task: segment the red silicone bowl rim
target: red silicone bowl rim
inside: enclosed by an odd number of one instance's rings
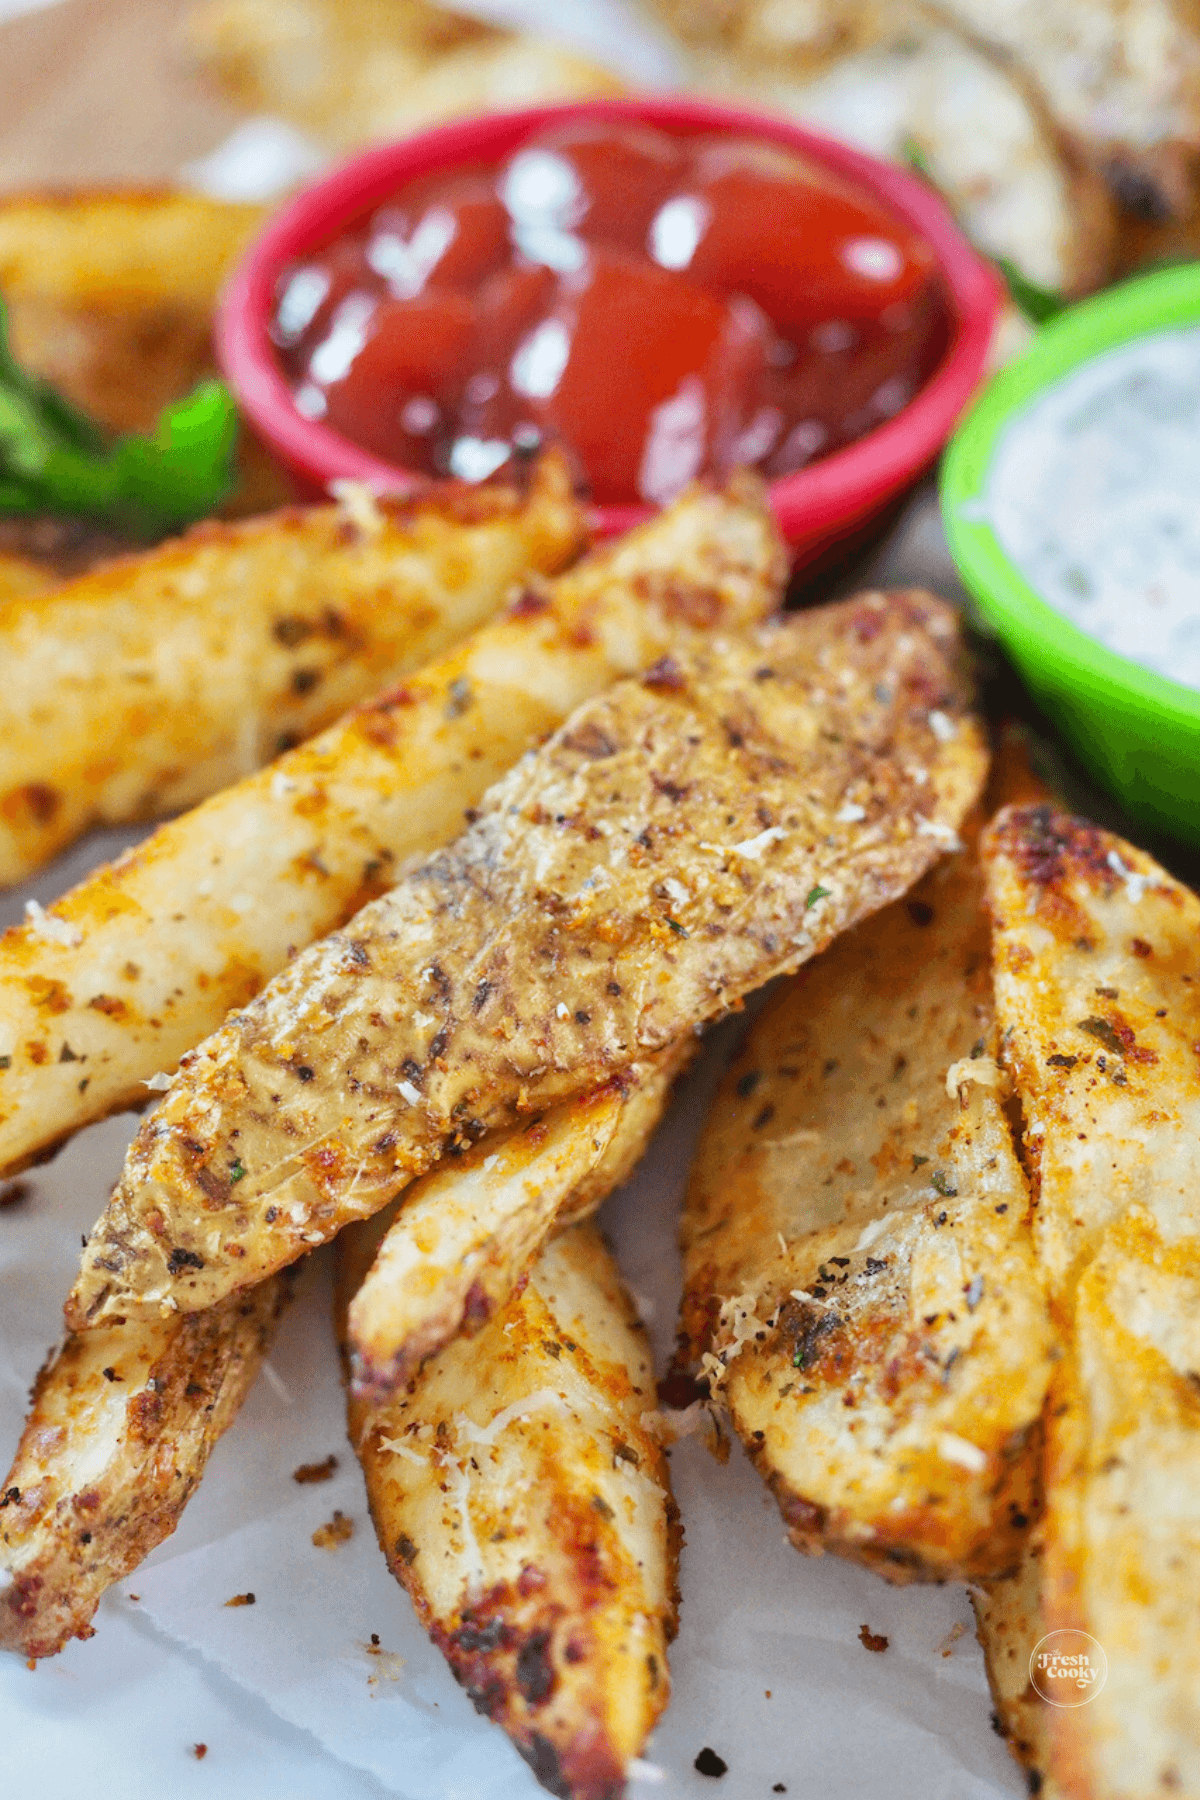
[[[1003,300],[1003,289],[992,267],[967,243],[937,192],[910,172],[777,116],[694,98],[649,95],[631,99],[549,105],[457,120],[359,154],[295,197],[270,219],[230,279],[217,310],[216,341],[220,364],[251,424],[294,472],[323,488],[335,477],[357,478],[383,491],[408,492],[428,478],[382,461],[297,410],[267,332],[279,275],[288,263],[329,241],[340,227],[417,176],[463,163],[498,160],[534,131],[551,122],[579,118],[632,119],[668,130],[727,131],[790,147],[859,182],[923,235],[938,257],[951,315],[952,338],[937,369],[902,412],[855,443],[807,468],[771,483],[770,500],[785,537],[802,547],[829,540],[879,509],[934,461],[983,374]],[[634,504],[593,508],[593,523],[601,535],[622,531],[652,515],[653,507]]]

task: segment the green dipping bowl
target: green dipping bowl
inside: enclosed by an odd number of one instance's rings
[[[983,512],[994,453],[1017,416],[1048,387],[1099,353],[1147,333],[1200,322],[1200,262],[1138,278],[1076,306],[1042,328],[1030,348],[990,383],[956,432],[943,463],[940,488],[945,529],[959,576],[1040,706],[1093,778],[1117,798],[1129,814],[1153,830],[1200,847],[1200,691],[1148,671],[1097,642],[1048,605],[1002,549]]]

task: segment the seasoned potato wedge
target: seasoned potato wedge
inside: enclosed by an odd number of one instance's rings
[[[869,594],[728,640],[697,644],[576,709],[561,729],[490,790],[469,830],[363,909],[347,929],[302,953],[254,1000],[186,1059],[160,1106],[138,1133],[109,1207],[91,1236],[67,1316],[74,1326],[176,1305],[192,1311],[271,1273],[356,1218],[369,1217],[446,1151],[595,1086],[725,1010],[747,991],[819,952],[837,933],[903,890],[935,861],[980,790],[987,763],[954,612],[927,595]]]
[[[641,1156],[666,1107],[673,1078],[693,1053],[694,1039],[686,1039],[646,1065],[635,1065],[600,1090],[554,1109],[543,1118],[483,1142],[460,1157],[441,1164],[410,1187],[348,1312],[350,1371],[355,1387],[379,1397],[403,1385],[422,1363],[453,1336],[474,1333],[501,1306],[565,1210],[576,1220],[595,1208],[626,1177]]]
[[[480,111],[620,92],[623,85],[609,72],[554,43],[496,27],[422,0],[205,0],[189,15],[187,31],[191,50],[229,96],[246,107],[283,115],[337,148],[352,148],[371,140],[399,136],[440,119]]]
[[[263,222],[265,210],[176,191],[84,190],[60,193],[17,194],[0,199],[0,291],[8,308],[13,348],[20,361],[49,380],[103,424],[120,431],[149,429],[163,406],[179,397],[213,367],[212,313],[221,285]]]
[[[450,490],[415,502],[387,504],[361,523],[340,507],[294,510],[238,525],[204,525],[159,548],[121,560],[46,593],[0,605],[0,651],[7,676],[0,704],[0,881],[24,878],[91,824],[149,818],[193,803],[322,727],[348,707],[442,651],[500,608],[512,584],[532,570],[554,571],[579,548],[583,524],[559,460],[544,462],[525,498],[510,489]]]
[[[200,378],[216,372],[212,335],[213,312],[221,286],[266,217],[264,208],[228,203],[181,191],[127,188],[17,194],[0,198],[0,292],[7,306],[13,350],[24,365],[47,379],[104,426],[116,432],[149,430],[165,406],[186,394]],[[238,446],[238,483],[220,512],[226,517],[264,511],[286,504],[294,490],[261,442],[245,429]]]
[[[610,1256],[593,1226],[574,1226],[542,1251],[524,1288],[470,1342],[453,1341],[420,1373],[403,1396],[380,1404],[350,1397],[349,1416],[381,1548],[473,1704],[506,1731],[541,1781],[567,1800],[606,1800],[624,1791],[625,1775],[669,1697],[666,1649],[676,1627],[676,1569],[680,1537],[658,1427],[649,1348]],[[346,1234],[345,1286],[369,1262],[378,1233],[366,1225]]]
[[[683,1358],[706,1374],[780,1505],[797,1548],[837,1551],[898,1581],[984,1575],[1015,1566],[1037,1495],[1040,1415],[1055,1347],[1028,1234],[1029,1195],[1002,1108],[981,871],[974,845],[979,815],[966,833],[971,847],[932,872],[910,895],[845,936],[782,992],[758,1020],[723,1083],[698,1155],[684,1214]]]
[[[1200,148],[1200,39],[1196,11],[1188,0],[1030,0],[1011,0],[1000,8],[983,0],[937,0],[937,10],[1001,61],[1019,69],[1077,155],[1102,176],[1124,218],[1135,227],[1131,243],[1151,253],[1172,225],[1186,225],[1186,236],[1169,238],[1175,253],[1197,248],[1197,153]]]
[[[762,8],[760,24],[806,35],[809,42],[768,46],[766,31],[754,45],[750,31],[742,35],[741,55],[704,51],[695,72],[695,83],[791,114],[807,124],[849,139],[876,155],[903,162],[916,154],[973,241],[991,254],[1009,257],[1034,280],[1073,294],[1090,291],[1111,277],[1117,238],[1116,208],[1103,178],[1066,138],[1034,87],[1012,63],[949,23],[941,5],[878,3],[831,7],[819,0],[815,6]]]
[[[54,1654],[71,1638],[92,1636],[90,1621],[105,1589],[137,1566],[175,1527],[217,1441],[232,1422],[269,1348],[291,1289],[287,1274],[204,1313],[134,1322],[68,1338],[39,1374],[22,1439],[0,1495],[0,1566],[11,1580],[0,1596],[0,1645],[36,1658]]]
[[[688,633],[742,628],[765,617],[778,602],[786,567],[782,544],[758,486],[741,482],[722,495],[697,489],[643,527],[597,550],[552,584],[530,583],[514,607],[416,676],[161,830],[110,868],[99,870],[33,922],[0,937],[0,1076],[0,1170],[9,1173],[79,1126],[145,1094],[142,1083],[168,1070],[286,962],[289,952],[325,934],[391,881],[405,856],[447,843],[487,786],[581,702],[617,678],[648,666]]]
[[[1038,1189],[1035,1240],[1067,1347],[1048,1405],[1042,1596],[1046,1630],[1083,1629],[1099,1642],[1108,1657],[1107,1684],[1094,1705],[1055,1709],[1049,1770],[1064,1792],[1097,1800],[1140,1800],[1149,1793],[1200,1794],[1200,1684],[1195,1667],[1200,1619],[1200,1414],[1195,1397],[1200,1309],[1200,902],[1149,858],[1100,828],[1044,807],[1006,810],[985,838],[994,945],[997,1009]]]
[[[1051,1723],[1049,1706],[1032,1685],[1030,1670],[1031,1653],[1047,1632],[1042,1610],[1043,1547],[1040,1524],[1032,1529],[1016,1572],[971,1588],[971,1597],[977,1620],[977,1634],[983,1650],[999,1730],[1016,1760],[1025,1771],[1030,1791],[1042,1800],[1060,1800],[1061,1791],[1048,1777]]]

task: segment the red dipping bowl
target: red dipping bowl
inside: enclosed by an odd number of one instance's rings
[[[904,410],[854,443],[770,485],[771,505],[799,564],[813,562],[833,545],[856,536],[933,462],[982,378],[1004,293],[995,273],[964,238],[938,195],[922,179],[860,151],[772,115],[687,97],[651,96],[544,106],[456,121],[364,152],[293,198],[268,223],[226,286],[216,320],[218,358],[248,421],[306,493],[322,492],[337,477],[362,481],[381,493],[403,493],[428,483],[428,477],[386,462],[298,411],[269,335],[279,277],[290,264],[322,248],[414,179],[467,164],[497,163],[548,124],[585,119],[639,122],[678,136],[724,133],[766,141],[796,151],[861,185],[919,233],[935,252],[942,278],[949,325],[948,345],[938,366]],[[637,503],[594,507],[591,522],[599,535],[617,534],[649,517],[654,508]]]

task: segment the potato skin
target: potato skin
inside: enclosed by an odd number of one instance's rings
[[[478,1710],[503,1727],[542,1783],[567,1800],[615,1800],[670,1692],[665,1649],[676,1630],[679,1527],[660,1440],[649,1349],[611,1257],[592,1224],[573,1226],[542,1253],[525,1284],[471,1341],[453,1341],[416,1377],[406,1393],[383,1403],[349,1398],[350,1431],[363,1467],[381,1548],[424,1624]],[[345,1234],[342,1286],[348,1293],[378,1234],[374,1223]],[[358,1231],[368,1234],[364,1249],[353,1245]]]
[[[109,1208],[91,1236],[68,1316],[74,1326],[175,1304],[193,1311],[291,1261],[353,1219],[370,1216],[446,1151],[601,1083],[728,1009],[741,995],[813,955],[839,931],[904,889],[935,860],[977,793],[987,765],[954,613],[928,596],[870,594],[739,637],[700,643],[577,709],[556,735],[491,789],[468,831],[362,910],[347,930],[300,954],[268,988],[187,1058],[165,1099],[137,1135]]]
[[[0,937],[0,1079],[0,1169],[9,1174],[81,1125],[146,1097],[142,1082],[167,1071],[304,946],[328,932],[391,884],[405,857],[446,844],[486,788],[584,699],[655,661],[682,633],[740,629],[774,610],[787,571],[783,546],[758,485],[741,482],[722,495],[698,489],[644,527],[600,548],[552,582],[528,578],[510,609],[447,654],[304,744],[163,827],[112,866],[98,870],[51,907],[45,925],[26,924]]]

